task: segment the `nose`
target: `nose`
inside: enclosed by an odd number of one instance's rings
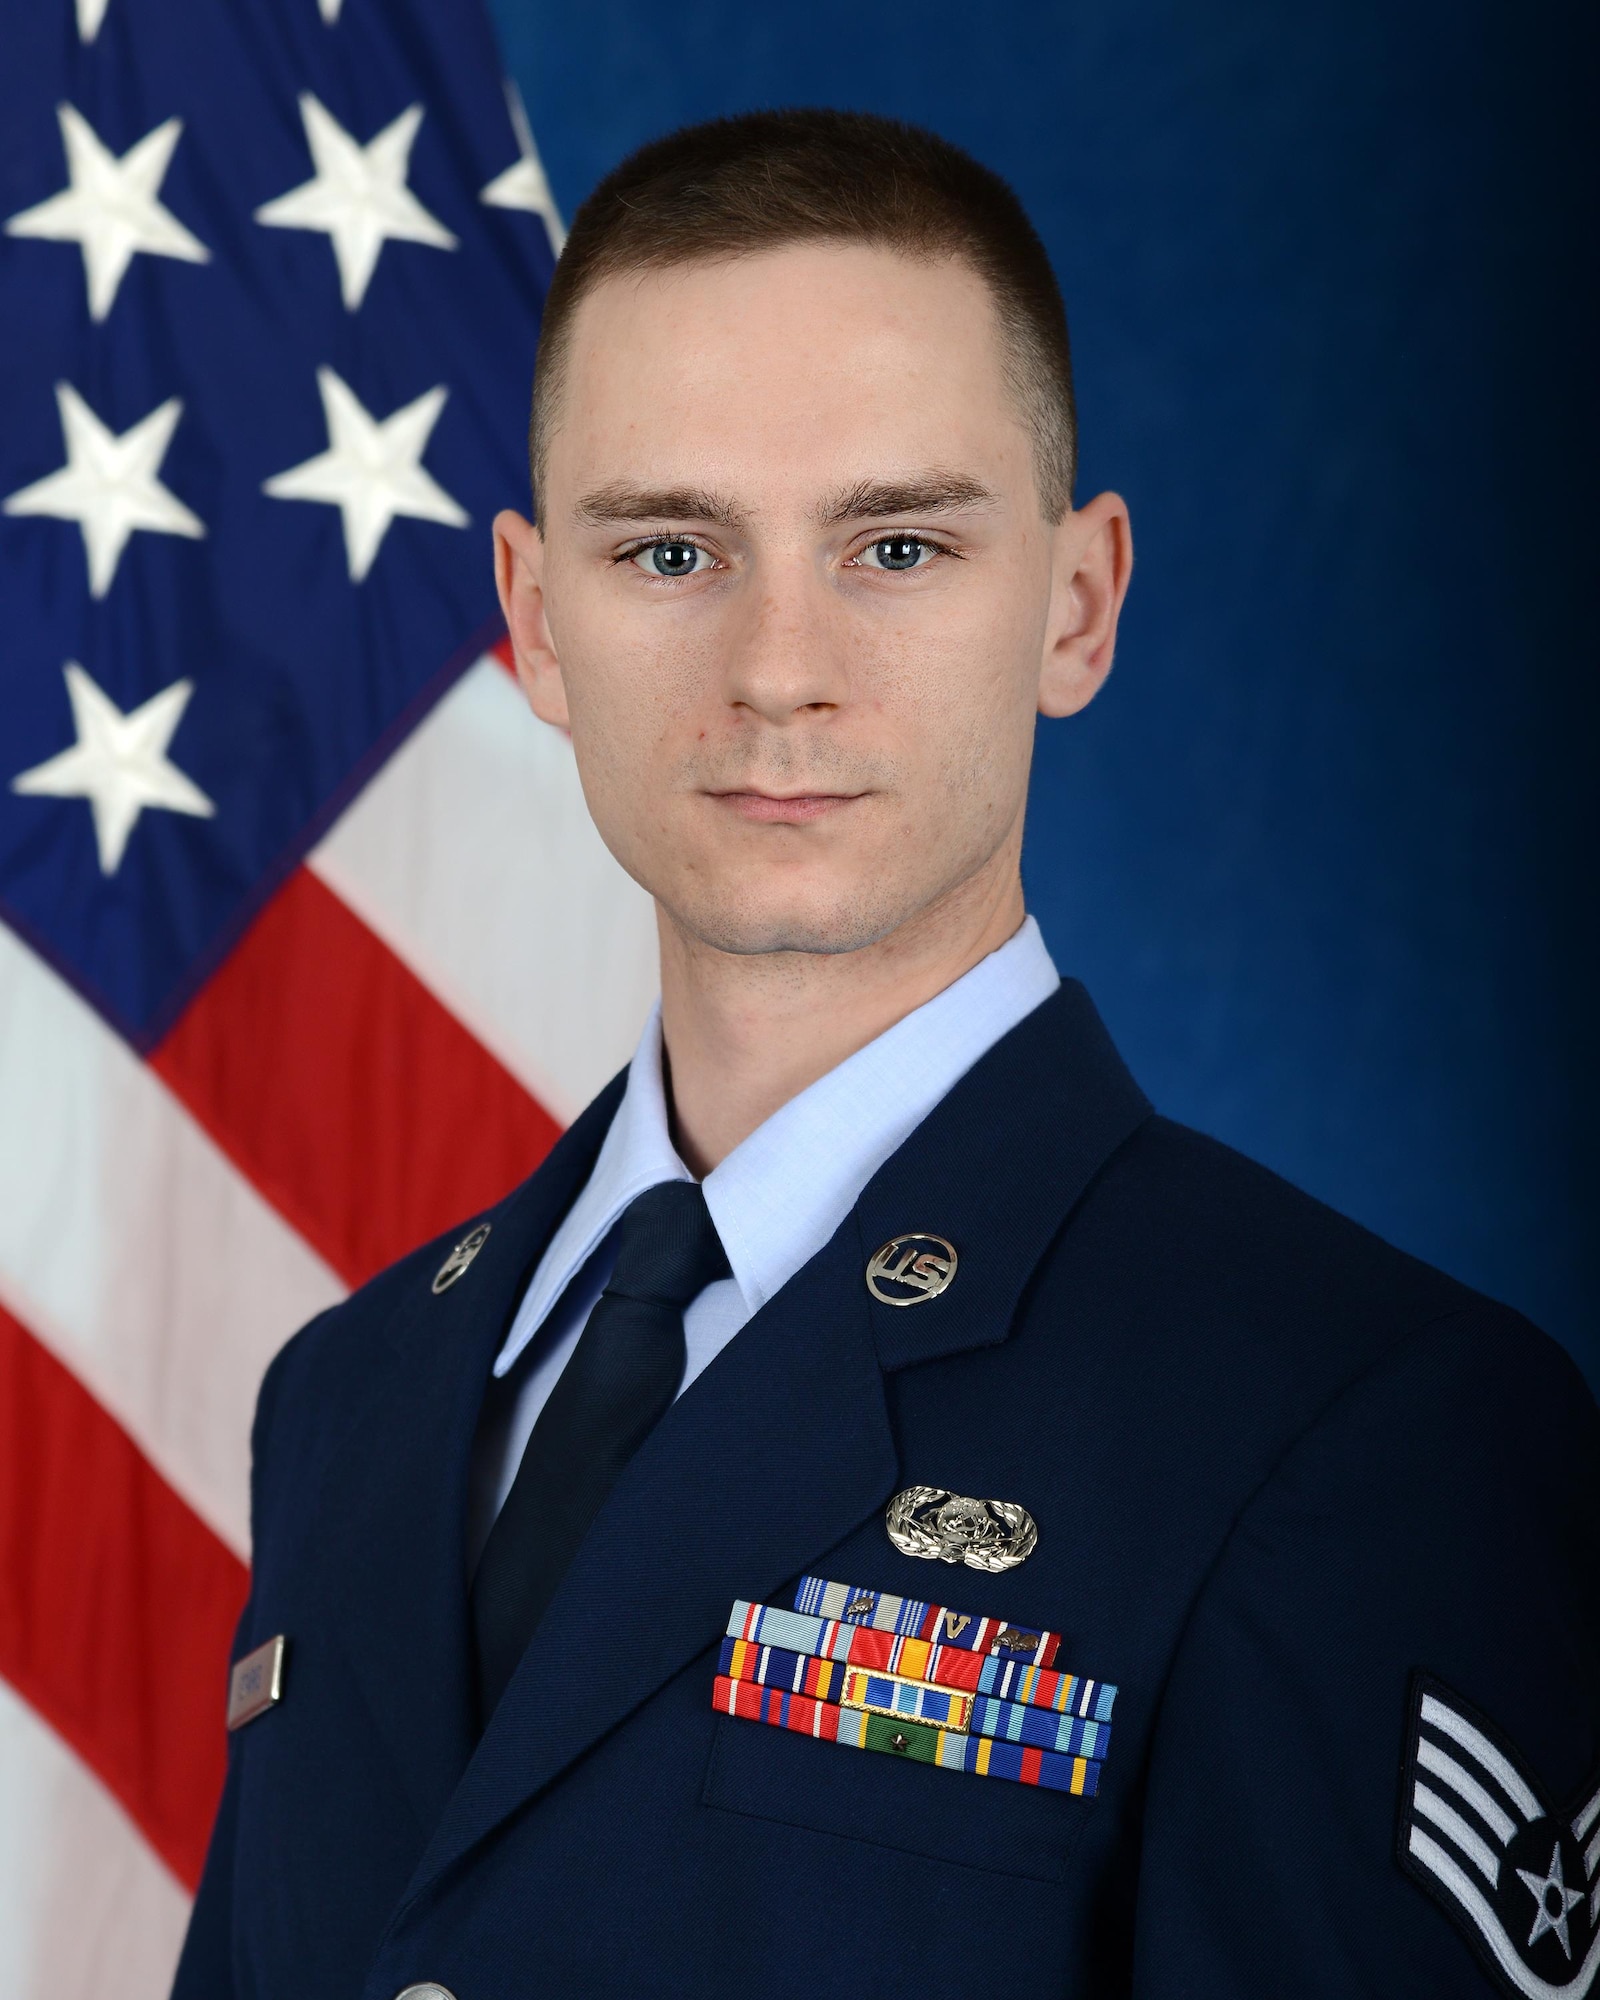
[[[779,727],[803,716],[813,719],[841,707],[849,697],[848,655],[840,605],[813,563],[798,552],[762,565],[730,630],[723,677],[724,698],[730,706]]]

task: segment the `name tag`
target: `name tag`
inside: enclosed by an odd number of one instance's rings
[[[229,1731],[236,1730],[259,1716],[282,1698],[286,1636],[279,1633],[234,1663],[230,1676],[226,1722]]]

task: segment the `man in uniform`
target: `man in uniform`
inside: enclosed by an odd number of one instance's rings
[[[1113,493],[1073,506],[1074,421],[1065,319],[1046,257],[1009,189],[944,142],[873,118],[806,112],[751,116],[683,132],[634,155],[584,205],[556,274],[542,334],[531,441],[538,523],[500,516],[495,559],[520,679],[538,715],[569,729],[596,824],[659,910],[663,999],[633,1059],[523,1187],[303,1330],[269,1370],[255,1427],[254,1587],[236,1647],[229,1779],[176,1990],[183,2000],[514,2000],[514,1996],[1134,1994],[1137,2000],[1588,1995],[1600,1964],[1600,1427],[1571,1362],[1525,1323],[1150,1109],[1078,985],[1061,979],[1023,905],[1019,860],[1034,718],[1081,710],[1107,675],[1131,560],[1127,509]]]

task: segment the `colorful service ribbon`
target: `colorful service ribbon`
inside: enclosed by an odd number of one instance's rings
[[[720,1711],[845,1745],[1084,1796],[1095,1796],[1110,1741],[1115,1685],[1053,1669],[1061,1635],[948,1610],[928,1603],[808,1577],[799,1585],[793,1610],[741,1601],[734,1604],[718,1661],[713,1703]]]
[[[1053,1666],[1061,1635],[990,1618],[980,1618],[930,1603],[807,1576],[802,1579],[795,1594],[795,1612],[823,1620],[916,1638],[985,1655],[993,1653],[1047,1668]]]
[[[842,1745],[900,1755],[914,1761],[1090,1797],[1099,1790],[1100,1761],[1067,1756],[995,1738],[944,1730],[864,1709],[853,1708],[718,1675],[714,1683],[714,1707],[727,1714],[766,1723]]]

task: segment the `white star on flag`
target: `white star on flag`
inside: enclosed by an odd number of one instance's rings
[[[193,682],[182,678],[125,715],[76,662],[66,662],[64,671],[77,739],[73,746],[12,779],[12,792],[28,795],[87,799],[92,809],[100,868],[107,877],[116,873],[137,820],[146,808],[158,808],[198,817],[214,816],[214,802],[167,758],[167,748],[192,694]]]
[[[321,367],[317,376],[329,437],[328,450],[265,481],[262,489],[269,497],[330,503],[341,509],[350,578],[359,583],[369,571],[394,517],[403,516],[464,528],[471,517],[422,467],[420,461],[447,398],[447,388],[438,385],[382,421],[374,418],[333,368]]]
[[[360,307],[386,239],[412,241],[443,249],[456,249],[458,239],[422,206],[406,185],[410,152],[423,117],[422,106],[413,104],[363,148],[333,117],[314,95],[302,92],[300,106],[315,177],[256,209],[255,220],[268,226],[324,231],[331,239],[340,275],[343,303],[350,312]]]
[[[519,158],[482,188],[478,199],[488,205],[534,213],[543,219],[554,251],[559,255],[565,243],[565,229],[531,132],[523,102],[515,84],[508,81],[506,92],[509,112],[519,147]]]
[[[5,498],[1,511],[10,516],[45,516],[78,522],[85,543],[91,594],[104,598],[112,583],[122,551],[132,533],[139,529],[196,538],[205,536],[205,524],[160,481],[158,473],[183,409],[181,398],[171,398],[121,435],[110,432],[69,383],[59,382],[55,389],[67,456],[67,465]]]
[[[64,103],[56,108],[69,172],[69,186],[35,206],[12,215],[4,224],[7,235],[78,243],[83,257],[92,319],[106,319],[132,257],[140,252],[199,263],[209,262],[210,251],[158,200],[160,188],[184,125],[174,116],[147,134],[119,158],[107,148],[76,108]]]
[[[77,23],[80,40],[85,43],[93,43],[105,16],[108,0],[77,0],[76,9]]]

